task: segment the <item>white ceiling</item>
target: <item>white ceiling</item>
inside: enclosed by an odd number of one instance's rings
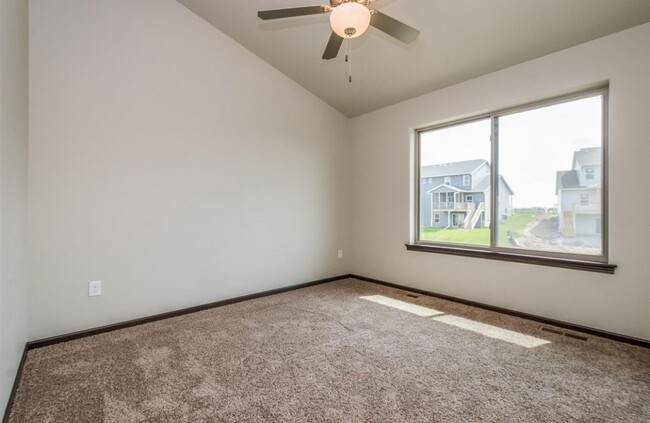
[[[379,0],[370,6],[422,31],[419,38],[414,44],[405,45],[372,27],[360,37],[352,41],[353,83],[347,82],[347,67],[341,54],[335,59],[328,61],[320,59],[330,34],[328,15],[316,15],[272,21],[262,21],[256,17],[259,10],[327,4],[318,0],[177,0],[201,17],[344,114],[352,117],[438,89],[650,21],[650,0]]]

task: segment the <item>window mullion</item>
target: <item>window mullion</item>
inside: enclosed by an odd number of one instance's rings
[[[490,179],[491,183],[490,192],[490,249],[494,250],[497,244],[498,224],[498,220],[497,216],[498,210],[498,206],[497,202],[498,196],[498,176],[499,172],[498,167],[498,116],[491,116],[491,167],[490,165],[491,172]]]

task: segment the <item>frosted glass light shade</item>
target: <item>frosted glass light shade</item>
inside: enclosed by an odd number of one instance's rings
[[[355,38],[363,34],[367,29],[369,25],[371,15],[369,9],[364,5],[354,2],[346,2],[332,9],[330,16],[330,23],[333,31],[342,38]]]

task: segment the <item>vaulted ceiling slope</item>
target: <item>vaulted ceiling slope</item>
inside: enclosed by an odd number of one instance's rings
[[[261,22],[256,13],[260,10],[328,4],[317,0],[177,0],[182,4],[338,110],[351,118],[429,92],[650,21],[650,0],[378,0],[370,6],[422,31],[419,40],[406,45],[371,27],[366,33],[352,41],[352,61],[353,83],[348,83],[344,53],[329,61],[320,59],[330,34],[328,15],[316,15]]]

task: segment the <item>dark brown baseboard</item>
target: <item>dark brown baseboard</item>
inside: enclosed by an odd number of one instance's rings
[[[26,349],[29,350],[72,340],[134,326],[191,313],[285,292],[348,278],[353,278],[386,286],[410,291],[442,299],[497,312],[563,328],[646,348],[650,348],[650,340],[646,340],[562,321],[491,305],[411,287],[353,274],[348,274],[294,285],[214,302],[136,319],[104,326],[32,341],[26,343]]]
[[[34,349],[121,329],[209,309],[254,299],[339,280],[350,278],[417,293],[505,314],[600,337],[645,348],[650,348],[650,341],[642,339],[614,333],[517,311],[420,289],[353,274],[348,274],[289,286],[233,298],[131,320],[95,328],[33,341],[27,342],[21,360],[10,396],[7,404],[2,422],[7,423],[19,383],[28,351]]]
[[[27,345],[25,345],[18,368],[16,374],[10,395],[7,402],[3,416],[2,423],[8,423],[11,412],[12,406],[16,396],[19,384],[23,370],[27,355]]]
[[[351,275],[342,275],[333,277],[289,286],[218,301],[149,316],[80,331],[27,342],[26,349],[30,350],[73,340],[135,326],[187,314],[236,303],[282,293],[294,290],[348,278]]]
[[[360,280],[416,293],[459,303],[487,310],[518,317],[566,329],[604,338],[645,348],[650,348],[650,340],[643,339],[615,333],[571,323],[513,310],[469,300],[402,285],[357,275],[351,274],[350,277]]]

